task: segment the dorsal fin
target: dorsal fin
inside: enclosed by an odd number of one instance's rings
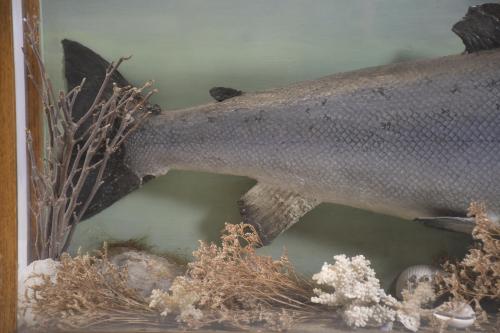
[[[231,98],[242,95],[242,91],[231,88],[223,87],[214,87],[209,90],[209,93],[216,101],[221,102],[230,98]]]
[[[468,11],[464,18],[453,26],[452,30],[461,38],[466,48],[466,52],[471,53],[484,50],[488,50],[500,47],[500,4],[491,3],[469,7]]]

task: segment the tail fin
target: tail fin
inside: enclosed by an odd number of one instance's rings
[[[496,3],[486,3],[488,4],[479,5],[470,7],[467,13],[463,19],[454,25],[452,30],[460,37],[465,45],[467,54],[479,51],[492,49],[500,47],[500,4]]]
[[[72,116],[77,121],[88,109],[91,105],[100,88],[105,77],[106,71],[110,64],[98,54],[81,44],[75,41],[64,39],[62,43],[64,55],[64,73],[67,84],[68,91],[80,84],[83,78],[86,78],[86,81],[76,100]],[[104,92],[104,98],[110,97],[112,93],[112,84],[113,82],[122,87],[129,85],[129,82],[116,70],[111,78],[110,83],[106,88]]]
[[[102,85],[108,67],[110,63],[90,49],[75,41],[64,39],[62,43],[64,55],[64,72],[68,91],[81,83],[82,79],[87,79],[76,99],[72,114],[75,121],[81,118],[91,106]],[[103,182],[83,217],[85,219],[97,214],[140,186],[143,181],[124,163],[126,146],[123,146],[111,156],[102,178]],[[130,84],[117,70],[111,78],[110,82],[104,91],[103,98],[107,98],[111,96],[114,83],[121,87],[127,86]],[[96,171],[92,171],[89,175],[80,195],[80,202],[89,195],[96,177]],[[90,122],[82,125],[82,130],[90,126]],[[146,104],[145,108],[152,108]]]

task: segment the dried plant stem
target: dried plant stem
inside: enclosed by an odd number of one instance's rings
[[[437,276],[437,281],[442,293],[448,293],[452,295],[455,300],[463,301],[473,303],[480,318],[486,320],[487,315],[483,310],[481,305],[483,301],[487,300],[499,304],[500,300],[500,224],[489,219],[484,205],[479,203],[472,203],[469,209],[469,214],[475,218],[475,226],[472,233],[475,243],[474,247],[470,249],[464,259],[455,263],[448,262],[443,265],[443,272]]]
[[[148,328],[165,327],[167,324],[161,322],[156,311],[149,308],[147,303],[136,290],[130,288],[127,283],[127,269],[119,269],[108,260],[106,250],[95,256],[81,255],[72,258],[65,254],[61,255],[61,266],[59,267],[56,280],[52,282],[48,276],[42,276],[43,283],[32,288],[33,294],[29,301],[36,316],[36,328],[51,331],[59,329],[64,330],[101,329],[127,327]]]
[[[131,132],[135,130],[150,114],[143,108],[154,91],[146,92],[153,82],[147,82],[141,87],[118,87],[111,80],[121,63],[129,58],[121,58],[115,63],[111,63],[100,88],[91,105],[79,119],[73,119],[73,109],[78,95],[85,83],[85,79],[77,86],[68,92],[56,94],[47,73],[39,51],[38,26],[25,19],[25,24],[27,32],[25,36],[29,51],[33,53],[41,79],[41,84],[37,87],[41,96],[47,128],[47,146],[41,167],[37,165],[31,135],[27,134],[28,151],[31,162],[31,175],[34,191],[32,202],[32,210],[38,227],[35,247],[37,258],[58,258],[68,247],[76,226],[81,220],[103,182],[103,176],[111,155],[117,151]],[[92,181],[89,194],[82,198],[82,189]],[[105,92],[112,84],[112,95],[105,98]]]
[[[272,330],[281,330],[289,328],[293,323],[323,316],[333,317],[326,307],[312,303],[310,298],[314,295],[311,283],[296,274],[286,255],[277,260],[267,256],[259,256],[254,249],[261,244],[257,234],[252,226],[244,224],[232,225],[227,223],[221,237],[221,246],[200,242],[199,248],[193,253],[195,260],[189,264],[186,275],[175,279],[169,292],[157,290],[153,292],[151,307],[159,309],[162,315],[177,314],[177,320],[192,328],[206,327],[217,323],[234,328],[247,329],[260,325]]]

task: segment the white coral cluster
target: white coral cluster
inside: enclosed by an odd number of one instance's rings
[[[325,263],[319,273],[313,275],[313,279],[320,285],[325,285],[333,288],[332,292],[325,291],[321,289],[315,289],[314,291],[317,296],[311,298],[312,302],[341,308],[344,319],[349,326],[359,327],[372,326],[380,326],[394,321],[396,317],[396,312],[393,306],[398,302],[391,296],[386,294],[380,286],[380,282],[376,277],[374,270],[370,266],[370,261],[361,255],[349,258],[344,255],[339,255],[334,257],[335,263],[331,264]]]
[[[326,293],[318,289],[314,290],[319,297],[313,297],[312,301],[318,303],[330,305],[340,305],[350,301],[354,301],[363,303],[372,302],[379,303],[381,296],[385,295],[384,291],[380,288],[380,281],[376,278],[374,270],[370,266],[370,262],[361,255],[356,256],[350,259],[343,255],[334,256],[335,264],[331,264],[325,263],[319,273],[313,275],[313,279],[319,284],[333,287],[336,290],[334,294]]]
[[[369,260],[361,255],[349,258],[344,255],[334,256],[335,264],[325,263],[319,273],[313,275],[313,279],[320,285],[327,286],[329,290],[314,289],[316,296],[311,298],[312,302],[335,307],[341,312],[346,323],[353,327],[379,327],[399,320],[408,330],[417,331],[420,325],[420,306],[431,299],[433,294],[431,285],[418,287],[414,295],[407,292],[404,302],[398,302],[395,298],[388,294],[382,289]]]

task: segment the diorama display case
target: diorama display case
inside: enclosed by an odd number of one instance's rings
[[[461,329],[493,332],[498,328],[499,239],[496,209],[500,134],[495,126],[500,117],[495,97],[499,95],[500,4],[474,0],[282,1],[180,0],[156,1],[0,0],[0,176],[0,332],[70,331],[74,332],[275,331],[306,332],[451,331]]]

